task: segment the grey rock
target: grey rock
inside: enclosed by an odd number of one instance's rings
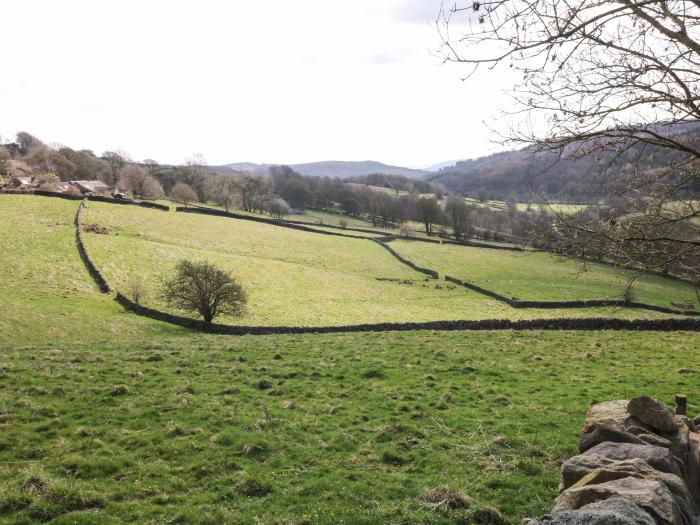
[[[564,511],[551,514],[530,522],[528,525],[656,525],[653,518],[630,500],[623,497],[613,497],[605,500],[587,505],[576,511]]]
[[[626,477],[598,484],[584,485],[578,484],[564,491],[557,499],[552,512],[571,511],[577,510],[587,505],[618,496],[627,498],[652,516],[659,525],[673,525],[686,523],[678,509],[672,494],[662,482],[656,479],[650,479],[631,477]]]
[[[647,462],[652,467],[662,472],[670,473],[682,477],[682,474],[671,451],[663,447],[652,445],[643,445],[628,443],[620,443],[606,442],[595,446],[581,455],[599,455],[617,461],[637,458]]]
[[[653,468],[641,459],[630,459],[632,460],[617,461],[593,470],[579,480],[573,487],[575,488],[604,483],[628,477],[660,481],[673,496],[675,506],[680,515],[685,519],[685,523],[693,523],[695,519],[695,514],[693,500],[684,481],[676,475],[661,472]]]
[[[595,427],[600,425],[611,424],[618,427],[623,427],[628,415],[627,409],[628,405],[628,400],[617,400],[597,404],[591,407],[587,413],[584,424],[583,433],[591,432]]]
[[[696,426],[700,426],[700,414],[698,414],[692,419],[692,423]]]
[[[636,436],[648,444],[652,444],[665,447],[670,448],[672,444],[671,441],[663,437],[662,437],[650,430],[639,426],[629,426],[625,428],[627,432]]]
[[[648,396],[641,396],[631,400],[627,406],[627,412],[646,425],[648,425],[661,432],[666,433],[673,433],[677,431],[679,424],[675,421],[673,412],[664,404]]]
[[[642,433],[637,435],[638,438],[645,443],[662,447],[667,448],[671,448],[672,444],[669,440],[654,434]]]
[[[563,489],[567,489],[576,483],[585,476],[595,469],[609,465],[615,462],[615,460],[596,454],[583,454],[569,458],[563,463],[561,471],[562,477],[562,485]]]
[[[602,422],[596,424],[590,432],[584,433],[581,436],[579,447],[580,452],[584,452],[589,449],[601,443],[606,442],[645,444],[644,440],[634,434],[627,432],[625,428],[611,422]]]

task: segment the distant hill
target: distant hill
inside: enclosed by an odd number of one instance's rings
[[[460,159],[458,160],[453,160],[441,162],[437,164],[430,165],[417,167],[417,169],[421,169],[422,171],[431,172],[436,172],[442,169],[447,168],[454,166],[458,163],[463,161],[466,159]]]
[[[389,175],[400,175],[415,179],[421,179],[429,175],[427,171],[403,167],[387,165],[376,161],[322,161],[298,164],[288,164],[291,168],[302,175],[331,177],[332,178],[347,178],[379,173]],[[212,171],[222,173],[230,171],[254,171],[268,168],[271,164],[244,163],[234,163],[221,166],[209,166]]]
[[[601,198],[610,196],[617,181],[625,170],[638,165],[648,168],[670,166],[678,160],[678,153],[667,149],[638,144],[620,154],[614,151],[599,152],[582,157],[566,151],[560,159],[555,152],[536,152],[531,149],[526,149],[496,153],[488,156],[457,162],[454,166],[445,167],[427,177],[427,181],[443,184],[448,189],[472,197],[481,197],[494,200],[505,200],[511,197],[521,200],[541,196],[562,202],[594,202]],[[697,147],[700,142],[700,123],[685,123],[663,128],[659,126],[657,130],[674,137],[683,136],[684,141]]]

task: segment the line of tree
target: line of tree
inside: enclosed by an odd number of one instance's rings
[[[52,190],[60,180],[101,180],[113,189],[137,198],[154,199],[169,195],[172,200],[185,205],[213,202],[228,211],[236,209],[254,213],[265,213],[278,219],[307,209],[333,211],[365,220],[374,227],[397,227],[408,221],[419,223],[427,235],[451,236],[459,241],[476,236],[491,240],[508,240],[525,237],[532,228],[533,219],[529,214],[517,212],[514,202],[508,202],[502,210],[468,204],[458,195],[449,195],[444,186],[395,175],[373,174],[346,180],[301,175],[288,166],[272,166],[261,172],[234,172],[221,174],[211,173],[203,157],[197,154],[178,166],[161,165],[152,158],[136,163],[123,150],[105,151],[100,157],[87,150],[78,151],[59,145],[47,145],[30,133],[20,132],[14,142],[0,147],[0,175],[7,171],[11,158],[20,159],[30,166],[35,177],[44,182],[43,188]]]
[[[46,144],[35,136],[27,132],[18,132],[13,143],[0,144],[0,176],[12,175],[12,159],[23,162],[31,171],[31,175],[42,184],[42,189],[52,190],[57,188],[57,183],[62,181],[83,180],[100,180],[113,190],[126,193],[134,197],[153,199],[165,196],[161,183],[152,175],[153,167],[158,165],[155,161],[133,162],[128,154],[121,150],[105,151],[100,157],[90,150],[75,150],[60,144]]]

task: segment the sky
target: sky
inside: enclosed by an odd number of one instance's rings
[[[0,64],[0,134],[10,138],[18,131],[28,131],[46,142],[99,152],[117,149],[126,150],[135,161],[151,158],[163,163],[177,164],[198,152],[212,165],[236,162],[296,163],[326,160],[372,160],[412,167],[481,156],[501,149],[489,127],[500,127],[501,111],[510,102],[506,92],[513,82],[506,71],[485,71],[464,81],[467,70],[459,64],[444,64],[436,55],[440,42],[435,23],[442,0],[265,0],[131,1],[38,0],[3,4],[2,53]]]

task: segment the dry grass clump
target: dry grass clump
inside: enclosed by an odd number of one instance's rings
[[[460,509],[468,509],[473,505],[473,501],[466,492],[458,491],[448,486],[442,486],[426,491],[423,495],[419,497],[419,501],[426,506],[430,506],[432,511],[439,511],[448,514]]]

